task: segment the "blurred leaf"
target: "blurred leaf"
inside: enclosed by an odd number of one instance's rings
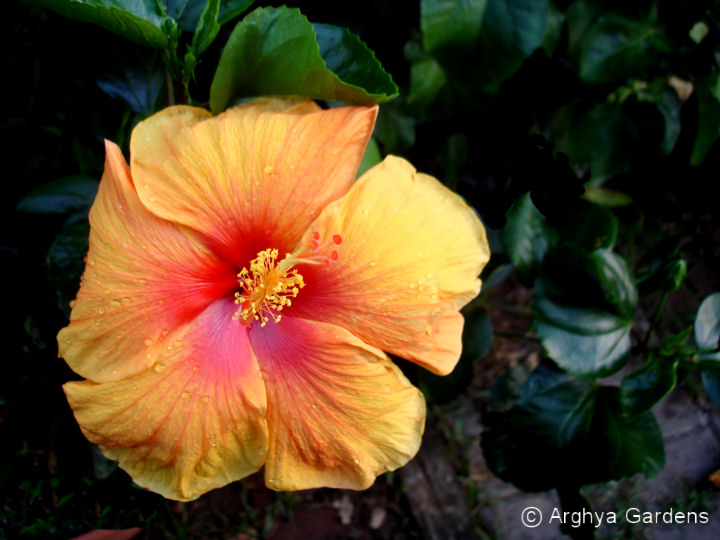
[[[398,88],[375,57],[360,39],[346,29],[324,24],[312,25],[298,10],[285,7],[273,8],[257,8],[236,25],[224,49],[211,86],[210,97],[211,110],[216,114],[225,109],[231,101],[241,98],[260,95],[290,95],[361,104],[384,102],[396,97]]]
[[[514,267],[510,264],[502,264],[493,270],[490,275],[483,279],[481,291],[481,296],[489,296],[512,272]]]
[[[712,351],[718,349],[720,337],[720,293],[713,293],[704,299],[699,308],[695,320],[695,340],[700,350]]]
[[[421,25],[424,48],[438,60],[448,79],[466,98],[469,104],[476,100],[478,91],[485,94],[495,94],[503,82],[517,71],[524,60],[543,44],[550,13],[549,0],[422,0],[421,5]],[[421,80],[419,70],[431,71],[434,76],[432,88],[438,88],[438,71],[430,62],[418,66],[415,77],[416,89]],[[429,94],[415,90],[415,96]]]
[[[578,486],[628,477],[640,473],[649,478],[657,474],[664,467],[664,449],[661,433],[652,414],[645,413],[633,418],[623,417],[617,388],[601,386],[549,368],[541,364],[530,376],[521,389],[515,406],[508,411],[488,416],[487,428],[482,437],[483,452],[491,470],[503,480],[511,482],[525,491],[543,491],[560,486]]]
[[[514,206],[507,214],[507,223],[501,231],[501,236],[504,248],[510,259],[520,272],[529,272],[538,266],[542,261],[548,249],[555,243],[556,235],[554,228],[546,223],[545,219],[535,207],[528,192],[517,199]]]
[[[549,14],[543,38],[541,44],[542,49],[544,50],[548,57],[552,57],[559,42],[562,37],[565,19],[565,13],[557,7],[552,0],[549,3]]]
[[[580,249],[590,251],[601,248],[610,249],[614,246],[618,232],[618,224],[617,219],[611,211],[601,206],[592,204],[584,206],[572,216],[571,220],[558,230],[558,238],[562,244],[574,246]]]
[[[471,65],[481,83],[479,89],[488,94],[495,94],[503,82],[517,71],[526,58],[541,46],[550,14],[549,0],[488,0],[482,25],[482,30],[476,48],[476,60]]]
[[[408,105],[416,108],[422,111],[436,101],[440,93],[446,88],[447,82],[447,77],[442,67],[434,57],[430,56],[425,56],[411,63],[410,74],[410,88],[407,98]]]
[[[98,81],[98,86],[111,97],[122,100],[132,111],[147,117],[151,115],[165,104],[161,99],[164,94],[166,79],[163,67],[160,62],[153,59],[153,62],[147,62],[140,68],[127,67],[115,75],[104,80]]]
[[[656,22],[650,20],[642,21],[633,20],[619,15],[607,13],[600,15],[588,29],[583,41],[579,61],[579,75],[582,80],[591,84],[597,84],[624,80],[628,77],[642,77],[645,71],[655,63],[658,51],[666,50],[665,35]]]
[[[382,156],[376,141],[371,137],[366,148],[356,176],[359,177],[372,167],[382,161]]]
[[[520,389],[527,379],[530,374],[530,370],[523,364],[519,364],[510,368],[500,377],[496,380],[491,389],[490,398],[490,402],[491,406],[494,411],[506,411],[512,408],[515,403]]]
[[[597,104],[588,110],[584,110],[585,102],[574,104],[557,110],[548,127],[560,150],[566,153],[573,163],[588,163],[591,171],[591,179],[590,186],[595,187],[599,186],[609,179],[628,170],[632,166],[633,157],[631,153],[637,142],[637,129],[620,104],[612,103]]]
[[[720,405],[720,370],[714,370],[706,369],[701,372],[701,377],[705,391],[714,403]]]
[[[96,479],[103,480],[109,477],[118,467],[118,462],[107,458],[96,444],[90,444],[93,467],[93,471]]]
[[[587,187],[583,197],[587,200],[600,206],[613,207],[617,207],[626,206],[632,204],[632,198],[627,194],[606,188],[602,187]]]
[[[657,78],[644,88],[639,88],[637,94],[638,100],[653,103],[662,116],[664,121],[665,128],[661,148],[662,153],[666,155],[670,154],[674,148],[681,130],[681,118],[680,113],[682,104],[677,91],[666,83],[664,79]]]
[[[421,18],[420,22],[424,48],[431,53],[440,49],[464,49],[473,48],[479,36],[488,0],[420,0]]]
[[[76,212],[82,212],[87,213],[95,198],[99,184],[97,180],[84,176],[68,176],[47,183],[34,190],[20,201],[17,207],[18,211],[29,213],[62,214],[70,214]]]
[[[720,104],[713,94],[713,90],[718,79],[718,72],[713,72],[710,76],[706,77],[695,85],[698,98],[699,113],[699,120],[698,131],[691,155],[690,162],[691,166],[696,166],[700,164],[704,161],[706,156],[720,135]]]
[[[557,249],[546,256],[540,278],[536,279],[533,303],[534,323],[538,334],[549,356],[564,369],[577,375],[597,377],[607,375],[622,367],[630,348],[629,334],[637,298],[637,293],[627,266],[622,258],[604,249],[586,253],[570,249]]]
[[[89,224],[86,219],[69,225],[60,232],[53,242],[49,250],[47,258],[47,264],[49,280],[56,288],[59,308],[69,315],[69,303],[76,295],[85,264],[84,258],[88,250]]]
[[[163,22],[166,18],[166,14],[162,8],[160,3],[155,0],[31,0],[68,18],[97,24],[126,38],[137,43],[155,48],[163,48],[168,46],[168,38],[162,27]]]
[[[709,29],[707,25],[702,21],[697,21],[690,30],[688,34],[691,39],[698,45],[709,33]]]
[[[415,143],[415,119],[401,111],[395,104],[389,104],[380,108],[375,129],[374,135],[382,145],[385,154],[395,154],[404,155]]]
[[[493,333],[492,323],[488,313],[484,308],[480,308],[473,311],[465,317],[465,323],[462,342],[462,354],[474,360],[482,358],[486,355],[491,346]]]
[[[627,415],[634,416],[649,410],[675,387],[677,378],[676,369],[680,358],[666,357],[651,353],[644,366],[624,378],[620,387],[620,392],[623,409]]]

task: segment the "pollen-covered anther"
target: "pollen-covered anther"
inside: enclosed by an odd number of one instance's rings
[[[290,267],[297,263],[289,253],[277,266],[278,249],[267,249],[258,253],[257,257],[250,262],[250,270],[244,267],[237,276],[243,291],[235,293],[235,303],[243,308],[232,316],[234,320],[239,320],[248,325],[254,320],[260,321],[260,326],[264,327],[269,320],[273,319],[277,324],[281,319],[280,311],[292,305],[292,300],[305,285],[302,275]]]

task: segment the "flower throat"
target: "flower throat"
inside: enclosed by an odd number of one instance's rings
[[[327,268],[340,257],[337,249],[328,249],[342,244],[343,240],[341,235],[336,233],[332,235],[332,241],[324,245],[320,246],[320,233],[314,230],[310,244],[310,249],[297,255],[289,253],[277,264],[278,250],[270,248],[259,252],[256,258],[251,261],[249,270],[245,267],[236,275],[243,290],[235,293],[235,303],[242,308],[233,315],[233,320],[239,320],[246,326],[257,320],[263,328],[271,318],[277,324],[281,319],[281,310],[292,305],[292,300],[305,285],[303,277],[294,267],[300,264],[322,265]]]

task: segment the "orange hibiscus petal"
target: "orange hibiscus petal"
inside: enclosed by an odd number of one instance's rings
[[[365,344],[342,328],[317,322],[288,318],[260,329],[257,325],[250,332],[251,345],[264,372],[268,396],[268,453],[265,468],[266,483],[271,488],[279,490],[296,490],[323,486],[340,488],[365,489],[371,485],[377,475],[404,465],[416,454],[424,428],[425,404],[421,393],[407,381],[398,368],[380,351]]]
[[[298,267],[305,279],[306,286],[294,302],[292,315],[336,324],[344,327],[371,345],[416,362],[436,373],[445,374],[452,370],[460,355],[463,320],[457,310],[478,294],[480,283],[477,277],[490,257],[484,228],[472,209],[459,197],[430,176],[420,174],[405,160],[391,156],[366,173],[343,198],[329,205],[310,227],[299,246],[305,246],[323,242],[337,234],[343,239],[341,245],[333,245],[329,267],[307,265]]]
[[[321,111],[312,101],[264,99],[241,105],[211,119],[205,110],[188,107],[171,107],[140,123],[133,132],[131,143],[131,169],[140,197],[145,205],[159,216],[187,226],[203,234],[214,252],[242,267],[260,251],[272,246],[284,251],[292,248],[310,223],[327,203],[342,196],[351,186],[373,127],[377,111],[377,107],[345,107]]]
[[[178,327],[192,320],[214,300],[225,295],[229,297],[237,286],[236,269],[203,249],[175,225],[151,214],[139,201],[120,149],[114,143],[106,142],[106,161],[105,170],[95,202],[90,212],[91,234],[85,274],[71,313],[71,323],[58,334],[59,355],[66,360],[72,369],[84,377],[98,382],[118,379],[141,372],[154,363],[157,356],[174,338],[173,334]]]
[[[88,382],[70,382],[64,385],[65,393],[84,434],[90,441],[98,444],[105,455],[119,463],[139,485],[176,500],[191,500],[205,492],[251,474],[261,467],[266,454],[265,391],[257,364],[248,344],[247,332],[231,319],[235,306],[229,301],[218,301],[210,306],[187,330],[185,335],[168,346],[153,368],[123,380],[100,383]]]

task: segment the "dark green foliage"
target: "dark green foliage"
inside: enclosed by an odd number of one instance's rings
[[[8,371],[0,382],[0,489],[0,536],[71,537],[90,528],[161,524],[163,535],[180,538],[187,534],[162,498],[139,489],[84,439],[73,420],[60,386],[74,376],[56,356],[55,334],[64,325],[83,270],[88,238],[87,216],[101,173],[104,137],[127,149],[129,133],[137,122],[174,102],[208,106],[215,114],[257,95],[289,95],[356,104],[384,103],[360,174],[392,152],[408,157],[419,170],[433,174],[472,203],[489,229],[493,254],[479,298],[466,308],[462,355],[455,370],[445,378],[400,363],[433,404],[446,404],[470,390],[493,341],[493,332],[513,340],[499,307],[515,279],[533,289],[530,306],[511,306],[527,323],[516,339],[534,352],[495,380],[481,443],[487,462],[499,477],[529,491],[557,489],[564,512],[590,509],[581,487],[640,474],[650,478],[664,467],[663,442],[651,409],[675,388],[699,379],[709,399],[720,405],[720,297],[717,273],[707,272],[718,261],[716,199],[709,188],[718,180],[720,125],[720,19],[717,2],[614,2],[534,0],[426,0],[404,3],[299,3],[299,9],[263,2],[247,15],[253,0],[27,0],[54,11],[12,4],[8,47],[13,93],[1,131],[9,146],[8,196],[2,214],[0,255],[8,276],[11,343]],[[266,537],[273,525],[263,522],[242,482],[229,489],[243,500],[243,533]],[[666,318],[676,290],[696,303]],[[615,372],[620,387],[597,380]],[[589,538],[593,531],[567,531],[577,538]],[[701,243],[704,222],[712,241]],[[711,276],[697,280],[698,268]]]

